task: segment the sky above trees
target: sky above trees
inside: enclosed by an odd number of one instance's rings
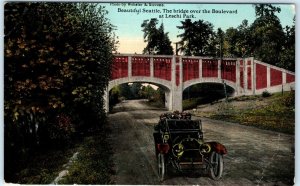
[[[183,31],[176,27],[181,25],[181,21],[183,21],[189,17],[185,17],[182,12],[187,11],[186,15],[190,17],[192,21],[203,20],[212,23],[215,32],[219,27],[224,31],[231,27],[236,28],[246,19],[250,25],[255,21],[255,7],[251,4],[172,4],[168,3],[162,4],[156,4],[153,6],[147,6],[143,3],[138,4],[136,5],[103,3],[103,4],[108,12],[107,16],[111,23],[116,26],[116,34],[119,38],[119,43],[118,52],[123,53],[142,53],[146,45],[146,44],[143,40],[143,33],[141,25],[145,19],[158,18],[159,25],[163,22],[165,32],[169,32],[169,37],[172,43],[173,48],[175,49],[175,43],[181,40],[177,36]],[[282,27],[293,25],[293,18],[295,15],[295,5],[291,4],[273,4],[281,8],[281,12],[276,14],[280,20]],[[226,13],[213,13],[213,8],[217,11],[233,11]],[[157,10],[161,11],[158,14]]]

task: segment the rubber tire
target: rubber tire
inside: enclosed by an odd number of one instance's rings
[[[164,154],[160,153],[158,153],[157,158],[158,166],[158,170],[159,180],[162,181],[164,180],[165,175],[166,171],[165,156]]]
[[[209,176],[209,177],[213,179],[214,180],[219,180],[222,176],[224,163],[223,161],[223,157],[222,155],[217,153],[214,151],[213,150],[209,158],[209,163],[210,161],[211,166],[209,166],[209,172],[208,170]]]

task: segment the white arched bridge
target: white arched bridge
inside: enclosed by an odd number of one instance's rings
[[[125,83],[141,82],[158,85],[164,89],[166,101],[165,106],[170,110],[177,110],[182,111],[182,98],[183,90],[195,84],[204,83],[224,83],[234,89],[234,96],[261,94],[264,90],[271,93],[284,91],[288,91],[295,88],[295,73],[266,63],[255,60],[253,57],[247,58],[226,58],[220,59],[205,57],[174,56],[160,55],[136,55],[138,54],[126,55],[119,54],[114,56],[111,78],[105,95],[105,110],[109,111],[109,92],[113,87]]]

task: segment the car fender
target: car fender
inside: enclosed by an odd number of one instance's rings
[[[222,155],[224,155],[228,153],[226,147],[222,144],[218,142],[205,142],[210,145],[213,151]]]

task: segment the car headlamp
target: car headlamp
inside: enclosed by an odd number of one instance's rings
[[[169,134],[164,134],[163,137],[164,141],[170,140],[169,139]]]

